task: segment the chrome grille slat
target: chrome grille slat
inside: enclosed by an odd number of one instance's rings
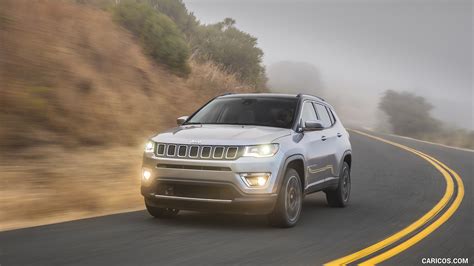
[[[174,157],[176,154],[176,146],[178,145],[173,144],[169,144],[168,146],[167,144],[167,148],[166,155],[169,157]]]
[[[215,146],[213,150],[212,157],[214,159],[222,159],[224,155],[225,149],[224,147],[220,146],[216,146],[216,148]],[[218,149],[222,149],[220,156],[216,156],[216,151],[217,153]]]
[[[209,159],[211,157],[213,148],[210,146],[202,146],[201,150],[200,157],[204,159]],[[204,156],[204,152],[208,150],[206,149],[209,148],[209,154],[208,156]]]
[[[227,147],[225,157],[227,159],[234,159],[236,158],[238,154],[238,149],[239,151],[238,147]],[[235,151],[234,156],[229,156],[229,150],[231,149],[235,149]]]
[[[198,158],[200,153],[200,151],[199,146],[193,145],[190,146],[189,158]],[[195,149],[196,147],[196,155],[192,155],[191,153],[194,147]]]
[[[187,157],[188,150],[188,146],[186,145],[179,145],[178,148],[177,156],[182,158]],[[184,155],[181,155],[181,148],[184,148]]]
[[[157,147],[155,151],[155,156],[159,157],[168,158],[172,158],[204,160],[234,160],[240,157],[242,149],[240,146],[226,145],[198,145],[190,144],[162,143],[157,143]]]
[[[157,144],[156,154],[159,156],[161,156],[165,155],[166,149],[166,144],[158,143],[160,144]]]

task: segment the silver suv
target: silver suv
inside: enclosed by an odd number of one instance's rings
[[[235,212],[247,214],[267,214],[272,225],[283,227],[290,227],[296,224],[300,216],[304,195],[324,190],[329,205],[342,208],[348,204],[351,185],[350,172],[352,160],[349,136],[335,112],[332,106],[319,97],[309,95],[263,94],[228,94],[214,98],[189,117],[181,117],[176,120],[179,126],[154,136],[147,143],[144,151],[141,184],[141,193],[144,197],[147,210],[153,217],[167,217],[176,215],[179,210],[189,210],[223,212]]]

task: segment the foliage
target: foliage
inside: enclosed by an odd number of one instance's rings
[[[123,1],[114,8],[114,15],[115,19],[134,34],[141,41],[146,53],[159,63],[163,63],[171,69],[180,74],[186,75],[190,73],[190,68],[188,64],[189,54],[189,48],[182,34],[174,22],[170,18],[163,14],[157,12],[149,5],[145,3],[138,3],[134,1]]]
[[[446,125],[432,117],[430,113],[433,106],[422,97],[406,92],[396,92],[388,89],[383,96],[379,104],[379,108],[387,114],[388,120],[392,127],[392,131],[396,134],[448,145],[458,147],[462,147],[472,149],[474,148],[474,131],[454,128]]]
[[[137,0],[149,4],[158,12],[165,14],[172,19],[185,35],[191,47],[193,53],[198,60],[202,62],[210,60],[217,64],[222,66],[227,72],[237,75],[241,81],[256,88],[262,88],[266,82],[265,71],[262,64],[263,51],[257,47],[257,38],[236,28],[235,25],[236,21],[231,18],[226,18],[221,22],[209,25],[203,25],[199,23],[193,13],[189,12],[182,0]]]
[[[221,65],[228,71],[237,75],[240,80],[256,88],[262,88],[266,81],[265,74],[265,70],[262,64],[263,51],[257,47],[257,39],[249,34],[240,30],[235,27],[235,19],[227,18],[222,22],[209,25],[200,25],[197,29],[195,34],[191,40],[191,45],[193,52],[199,60],[211,60]]]
[[[243,82],[255,88],[262,88],[266,82],[265,70],[261,64],[262,63],[263,51],[257,47],[257,39],[235,27],[235,20],[228,18],[219,23],[208,25],[203,25],[199,23],[193,13],[189,12],[182,0],[134,0],[140,3],[147,4],[160,14],[164,14],[173,20],[178,27],[185,36],[191,47],[192,52],[195,58],[204,63],[209,60],[223,67],[228,73],[235,74]]]
[[[147,3],[151,6],[157,11],[162,13],[166,15],[173,20],[181,31],[189,38],[194,34],[195,30],[199,23],[193,13],[189,12],[186,7],[182,0],[138,0]]]
[[[395,134],[416,137],[424,136],[427,132],[433,132],[439,130],[439,122],[432,117],[430,113],[433,106],[422,97],[406,92],[397,92],[390,90],[386,91],[379,104],[379,108],[385,112],[388,116],[389,121]]]
[[[152,133],[159,132],[176,124],[175,116],[189,114],[213,97],[226,91],[247,92],[251,89],[244,87],[234,76],[224,72],[221,67],[211,62],[200,63],[190,59],[189,63],[193,70],[186,79],[176,77],[142,53],[143,48],[134,37],[112,20],[110,15],[99,8],[90,8],[88,1],[107,4],[106,0],[83,0],[79,6],[74,0],[50,1],[36,1],[0,0],[0,184],[0,218],[0,228],[24,226],[41,219],[45,222],[137,207],[141,200],[132,188],[137,187],[136,169],[140,169],[142,144]],[[105,199],[101,195],[110,190],[117,191],[116,196]]]
[[[91,4],[102,8],[117,5],[114,9],[119,21],[137,36],[147,40],[144,44],[148,53],[152,55],[157,62],[162,62],[174,69],[187,73],[188,67],[183,62],[190,52],[196,60],[202,63],[209,60],[223,68],[227,73],[236,75],[240,81],[256,89],[264,89],[266,81],[265,70],[262,64],[263,51],[257,47],[257,39],[249,34],[242,31],[235,27],[235,20],[228,18],[218,23],[207,25],[201,24],[196,18],[193,13],[188,10],[182,0],[72,0],[78,3]],[[154,12],[153,24],[159,24],[158,30],[153,27],[153,32],[144,28],[145,22],[151,19]],[[159,29],[163,27],[169,28],[167,24],[174,24],[172,28],[177,28],[177,30],[164,31]],[[184,47],[181,40],[182,38],[191,47],[188,53]],[[174,35],[181,35],[180,38],[165,35],[170,32]],[[174,49],[170,48],[174,43],[180,44]],[[165,17],[170,19],[173,23],[165,22]],[[167,42],[167,38],[180,41]],[[171,56],[176,53],[180,56]]]

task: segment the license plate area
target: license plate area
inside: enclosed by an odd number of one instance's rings
[[[159,182],[157,185],[157,194],[160,195],[182,197],[196,198],[211,199],[220,199],[233,200],[236,196],[236,191],[232,186],[223,184],[196,184],[173,182]]]

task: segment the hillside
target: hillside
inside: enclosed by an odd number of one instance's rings
[[[32,218],[46,222],[142,206],[139,194],[139,177],[142,146],[151,133],[174,125],[176,117],[190,113],[213,96],[228,91],[247,91],[234,75],[225,72],[213,63],[204,61],[190,61],[191,72],[187,78],[180,78],[145,54],[136,37],[115,22],[109,12],[87,6],[57,1],[1,0],[0,5],[0,138],[0,227],[7,228],[27,225]]]

